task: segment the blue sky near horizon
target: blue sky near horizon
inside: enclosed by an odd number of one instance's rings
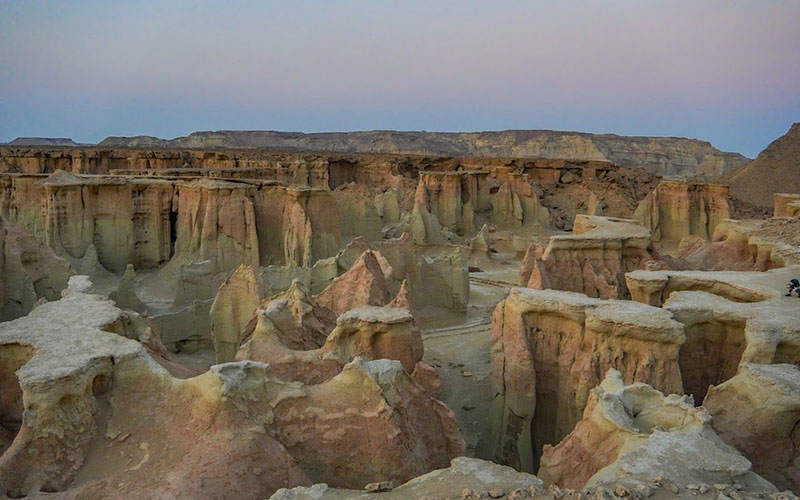
[[[264,129],[312,132],[384,129],[450,131],[546,129],[637,135],[681,136],[708,140],[721,149],[753,156],[800,119],[800,0],[784,0],[562,1],[384,0],[228,1],[27,1],[0,2],[0,142],[19,136],[70,137],[79,142],[96,142],[110,135],[153,135],[170,139],[197,130]]]

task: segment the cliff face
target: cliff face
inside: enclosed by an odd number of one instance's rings
[[[156,267],[173,259],[181,263],[209,260],[215,272],[234,269],[242,263],[254,266],[271,264],[309,266],[319,259],[335,255],[340,245],[340,223],[335,201],[330,191],[303,187],[287,187],[274,182],[253,180],[240,182],[206,179],[184,181],[106,176],[79,176],[60,171],[48,176],[4,176],[0,185],[0,215],[38,235],[59,255],[81,260],[92,246],[101,264],[110,271],[123,272],[128,264],[146,268]]]
[[[676,245],[683,237],[695,235],[710,241],[716,227],[722,220],[730,217],[730,208],[728,202],[728,187],[724,185],[671,181],[661,181],[653,192],[640,203],[635,212],[634,218],[651,230],[653,240],[668,245]]]
[[[722,181],[730,183],[732,195],[744,201],[764,207],[771,207],[774,193],[800,192],[800,123],[794,123],[787,133],[774,141],[753,160],[725,176]]]
[[[701,175],[716,177],[745,163],[747,159],[739,154],[721,152],[707,142],[691,139],[668,137],[629,137],[610,134],[594,134],[540,130],[510,130],[508,131],[462,133],[378,131],[309,134],[271,131],[233,131],[195,132],[188,136],[170,140],[142,137],[109,137],[98,145],[106,147],[281,148],[317,151],[411,154],[443,156],[481,156],[558,158],[576,160],[604,160],[631,167],[639,167],[660,175],[682,177]]]
[[[543,444],[557,444],[581,418],[591,390],[598,385],[610,367],[619,370],[626,383],[645,382],[666,393],[683,393],[677,352],[684,341],[683,328],[668,311],[631,302],[594,299],[576,293],[521,288],[512,290],[506,299],[498,304],[493,314],[490,347],[490,376],[495,395],[495,414],[488,440],[495,448],[489,452],[500,461],[527,471],[533,471]]]

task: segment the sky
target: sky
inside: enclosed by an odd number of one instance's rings
[[[385,129],[444,131],[545,129],[638,135],[691,137],[707,140],[720,149],[753,156],[800,119],[800,0],[609,0],[507,1],[438,0],[168,1],[5,1],[0,2],[0,142],[20,136],[70,137],[79,142],[96,142],[109,135],[151,135],[172,139],[199,130],[263,129],[311,132]]]

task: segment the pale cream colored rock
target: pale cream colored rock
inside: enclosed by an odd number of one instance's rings
[[[0,483],[8,494],[34,496],[44,489],[54,499],[162,498],[231,499],[265,498],[282,486],[309,485],[323,480],[336,487],[359,487],[378,480],[402,481],[446,465],[465,450],[453,414],[408,376],[399,361],[356,359],[327,381],[310,386],[278,379],[267,364],[250,361],[215,365],[208,373],[186,380],[175,379],[153,361],[139,342],[113,334],[123,312],[103,297],[85,293],[92,285],[85,277],[74,277],[62,300],[41,305],[26,317],[0,325],[0,377],[3,383],[5,425],[20,422],[17,435],[3,434],[3,447],[13,439],[0,458]],[[403,321],[400,308],[365,314],[358,321]],[[196,480],[200,469],[204,480]]]
[[[622,374],[610,369],[602,383],[591,391],[583,416],[569,435],[556,446],[545,446],[539,475],[546,482],[569,488],[589,487],[612,483],[628,478],[669,486],[673,493],[678,493],[687,484],[694,482],[712,483],[733,480],[747,486],[748,490],[768,492],[775,491],[774,486],[753,472],[749,461],[721,440],[711,427],[711,417],[705,409],[693,407],[690,398],[673,395],[666,396],[645,384],[624,385]]]
[[[269,500],[306,500],[310,499],[329,500],[401,500],[423,498],[462,498],[468,493],[471,498],[484,498],[477,495],[483,494],[488,496],[489,491],[528,489],[542,487],[542,483],[536,476],[518,472],[511,468],[475,458],[461,457],[452,460],[449,467],[433,471],[415,478],[387,492],[381,493],[368,493],[332,488],[325,484],[319,484],[309,487],[301,487],[279,490]]]

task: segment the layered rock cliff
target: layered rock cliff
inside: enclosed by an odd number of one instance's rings
[[[510,131],[453,133],[431,132],[371,131],[344,133],[322,133],[308,134],[293,132],[259,131],[232,131],[198,132],[171,140],[148,137],[108,137],[100,143],[101,147],[216,148],[285,148],[318,151],[413,154],[447,156],[485,156],[557,158],[581,160],[604,160],[631,167],[640,167],[661,175],[687,177],[699,175],[718,176],[743,164],[748,159],[736,153],[723,153],[707,142],[691,139],[668,137],[629,137],[610,134],[595,134],[541,130],[508,130]]]

